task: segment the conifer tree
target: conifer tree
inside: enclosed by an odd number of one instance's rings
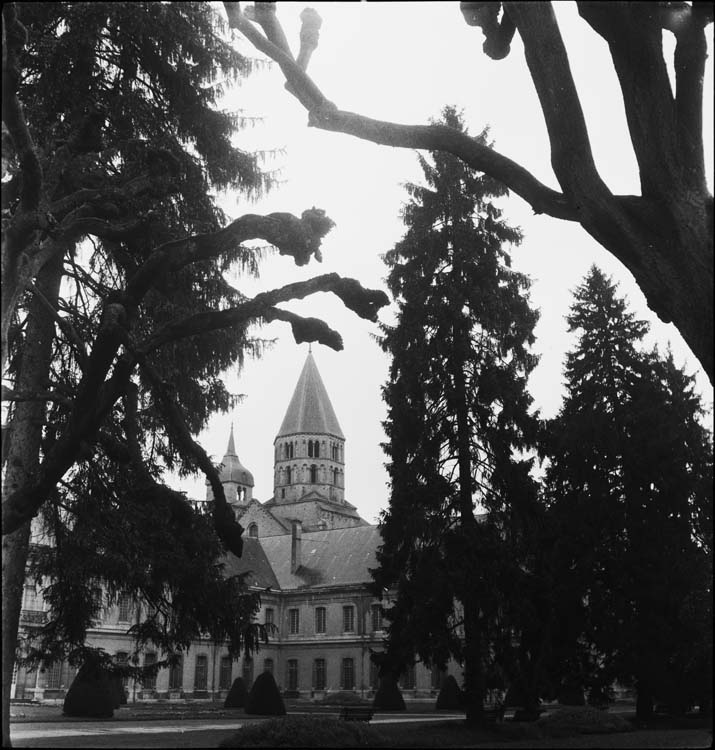
[[[383,328],[383,347],[392,357],[389,379],[382,392],[388,408],[386,453],[391,484],[390,502],[380,521],[383,540],[374,577],[378,591],[396,590],[396,604],[386,611],[389,619],[387,649],[380,671],[398,674],[416,653],[426,662],[443,666],[451,655],[464,662],[467,719],[480,720],[486,687],[486,668],[500,624],[498,615],[508,591],[514,596],[528,584],[516,560],[525,560],[530,527],[535,515],[533,484],[529,476],[530,462],[516,455],[534,444],[535,426],[525,382],[537,359],[529,351],[537,315],[528,305],[528,278],[512,270],[505,245],[521,241],[519,231],[505,223],[493,199],[505,194],[504,186],[473,170],[450,154],[435,152],[432,163],[419,156],[427,186],[407,185],[411,200],[404,209],[405,237],[384,257],[389,269],[388,284],[398,306],[396,323]],[[449,106],[443,113],[443,124],[464,130],[460,115]],[[486,131],[478,138],[486,144]]]
[[[101,579],[111,604],[122,591],[156,604],[160,615],[147,620],[138,638],[156,638],[161,647],[182,649],[195,633],[213,630],[223,639],[229,629],[232,650],[256,643],[249,624],[258,602],[237,579],[223,582],[215,555],[227,549],[241,555],[241,530],[228,506],[215,467],[192,436],[204,428],[211,414],[232,404],[220,374],[262,348],[249,332],[252,323],[278,319],[289,322],[298,341],[319,341],[340,349],[340,336],[322,321],[303,318],[276,307],[281,301],[332,290],[356,313],[371,318],[386,296],[366,294],[357,282],[328,274],[248,298],[223,278],[229,266],[249,274],[257,271],[260,252],[242,243],[261,239],[302,265],[320,257],[320,242],[333,223],[317,208],[301,215],[244,213],[230,222],[216,204],[216,192],[231,189],[241,204],[271,186],[256,157],[234,143],[242,118],[218,108],[223,90],[250,72],[252,62],[232,49],[226,28],[211,3],[91,3],[7,3],[3,5],[2,349],[4,418],[3,431],[3,744],[8,744],[9,696],[32,520],[40,516],[56,545],[33,560],[37,574],[50,574],[51,622],[43,645],[56,657],[59,649],[81,663],[83,634],[100,606],[87,592]],[[184,498],[161,484],[161,471],[167,468],[183,473],[203,471],[213,486],[214,501],[208,518],[193,512]]]
[[[647,718],[657,695],[664,699],[673,687],[684,697],[703,682],[694,669],[689,679],[683,676],[688,652],[695,642],[708,641],[701,624],[707,608],[707,571],[711,566],[711,438],[700,422],[701,406],[691,379],[675,366],[671,356],[662,359],[657,352],[643,353],[638,346],[648,328],[631,313],[613,282],[594,266],[576,291],[568,323],[580,336],[566,363],[567,397],[560,413],[549,427],[552,440],[546,482],[554,534],[555,626],[556,660],[561,666],[565,682],[603,693],[615,678],[638,689],[637,715]],[[704,663],[712,659],[712,647],[700,650]]]

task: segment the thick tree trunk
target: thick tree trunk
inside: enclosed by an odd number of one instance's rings
[[[3,746],[9,746],[9,724],[10,690],[18,632],[26,565],[29,545],[31,520],[14,532],[3,536],[2,555],[2,623],[3,689],[2,696]],[[16,406],[11,423],[3,496],[34,479],[39,468],[42,431],[45,420],[46,403],[41,400],[19,402]],[[27,392],[45,391],[53,349],[55,322],[36,296],[29,305],[26,338],[16,385],[17,390]],[[50,304],[57,304],[62,274],[62,256],[58,255],[44,267],[37,279],[37,287]]]
[[[457,448],[459,471],[459,503],[462,529],[467,539],[476,525],[473,507],[473,493],[470,428],[469,423],[469,411],[464,371],[464,367],[469,349],[468,336],[463,323],[457,316],[453,326],[454,355],[452,359],[457,422]],[[462,593],[462,601],[464,608],[465,666],[466,719],[470,723],[481,723],[483,719],[483,707],[485,696],[485,678],[482,660],[481,626],[479,619],[479,603],[473,588],[467,586]],[[454,315],[459,316],[459,308],[455,308]]]
[[[25,566],[28,553],[31,523],[29,522],[12,534],[3,536],[2,543],[2,657],[2,705],[3,747],[10,747],[10,698],[12,677],[15,661],[15,655],[23,593],[25,574]]]

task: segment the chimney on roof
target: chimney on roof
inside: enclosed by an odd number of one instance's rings
[[[291,524],[291,573],[295,573],[302,563],[301,558],[302,534],[302,526],[300,521],[294,520]]]

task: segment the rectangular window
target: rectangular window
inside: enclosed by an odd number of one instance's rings
[[[411,690],[415,688],[415,669],[414,665],[409,665],[406,669],[402,675],[400,681],[400,685],[402,689],[407,690]]]
[[[265,659],[264,660],[264,672],[269,672],[267,673],[273,674],[274,670],[274,662],[272,658],[267,658]]]
[[[274,623],[274,608],[266,608],[265,613],[264,623],[267,625]]]
[[[103,592],[101,587],[93,587],[91,591],[92,600],[93,604],[96,609],[96,613],[93,621],[95,628],[101,625],[103,614]]]
[[[343,632],[354,632],[355,628],[354,607],[351,605],[343,607]]]
[[[342,660],[341,678],[342,676],[342,689],[347,690],[354,690],[354,660],[351,658],[346,658]]]
[[[144,688],[148,690],[154,690],[156,686],[156,675],[152,676],[148,676],[143,678],[142,683]],[[146,653],[144,659],[144,666],[149,666],[155,664],[157,660],[157,657],[155,653]]]
[[[124,666],[128,666],[128,654],[125,652],[117,652],[115,656],[115,661],[117,665]],[[124,675],[121,678],[122,685],[126,688],[128,684],[128,676]]]
[[[60,688],[61,683],[62,661],[57,661],[46,668],[47,688],[51,690],[56,690]]]
[[[125,594],[121,594],[119,599],[118,606],[118,618],[119,622],[129,622],[131,619],[133,607],[133,603],[131,597]]]
[[[315,612],[315,633],[326,633],[326,607],[316,607]]]
[[[315,691],[316,690],[324,690],[326,687],[326,666],[325,659],[319,658],[314,660],[313,681]]]
[[[183,682],[183,657],[179,657],[178,662],[170,667],[169,680],[169,690],[181,690]]]
[[[243,680],[247,689],[250,689],[253,681],[253,661],[249,656],[244,657],[242,673]]]
[[[440,668],[436,665],[433,665],[431,675],[431,686],[433,690],[441,690],[446,676],[446,670]]]
[[[293,691],[298,690],[298,661],[295,659],[289,659],[287,662],[287,689]]]
[[[382,604],[373,604],[371,607],[371,617],[372,631],[374,632],[383,630],[383,619]]]
[[[300,630],[300,624],[299,611],[296,607],[288,610],[289,620],[289,634],[298,634]]]
[[[379,687],[379,667],[371,659],[370,661],[369,674],[370,688],[376,691]]]
[[[194,691],[203,691],[207,690],[208,672],[208,656],[201,654],[196,656],[195,666],[194,687]]]
[[[232,682],[232,661],[230,657],[226,656],[221,658],[219,676],[219,689],[224,690],[230,689]]]

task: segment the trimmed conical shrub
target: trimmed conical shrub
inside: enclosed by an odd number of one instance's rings
[[[118,708],[118,698],[111,679],[107,671],[96,665],[85,664],[79,670],[68,691],[63,704],[63,714],[69,716],[93,718],[113,718],[115,703]]]
[[[373,701],[373,709],[383,711],[400,711],[407,710],[404,701],[395,679],[392,676],[386,675],[381,677],[379,687]]]
[[[246,714],[263,715],[285,715],[286,711],[285,706],[272,674],[268,672],[262,672],[255,680],[246,700],[245,709]]]
[[[248,694],[245,683],[242,677],[237,677],[233,682],[224,703],[224,708],[240,708],[246,705]]]
[[[436,710],[459,710],[463,708],[463,699],[462,692],[454,676],[448,675],[445,679],[437,699],[435,706]]]

